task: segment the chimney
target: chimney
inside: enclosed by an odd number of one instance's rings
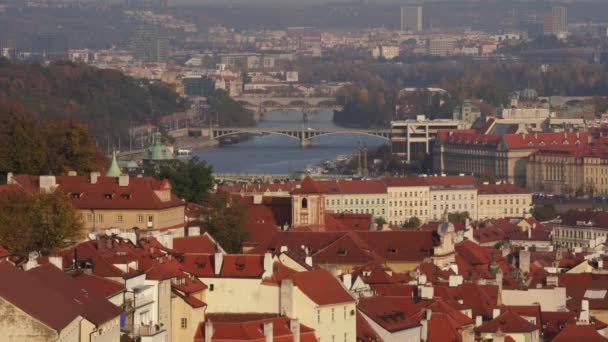
[[[283,279],[280,284],[280,314],[285,316],[292,317],[293,315],[293,281],[290,279]]]
[[[311,256],[306,256],[305,258],[305,262],[308,266],[312,267],[313,265],[313,260]]]
[[[530,252],[526,250],[520,250],[519,255],[519,268],[521,272],[525,274],[530,272]]]
[[[60,270],[63,270],[63,260],[61,256],[49,256],[49,262]]]
[[[28,259],[26,263],[23,268],[24,268],[25,271],[38,267],[39,265],[37,260],[39,256],[40,256],[38,252],[30,252],[28,255]]]
[[[8,172],[6,177],[7,181],[7,184],[13,184],[15,183],[14,178],[14,176],[13,172]]]
[[[504,342],[505,340],[505,333],[499,330],[493,336],[492,341],[495,342]]]
[[[282,245],[280,248],[280,253],[284,253],[288,251],[288,246]]]
[[[500,315],[500,309],[498,308],[494,308],[493,311],[493,319],[494,319]]]
[[[68,172],[68,176],[77,176],[77,172],[72,170],[73,171],[70,171]]]
[[[215,275],[218,277],[221,272],[221,270],[223,262],[223,254],[220,252],[216,252],[214,256],[214,265]]]
[[[343,279],[343,283],[347,290],[350,290],[352,286],[352,276],[350,273],[346,273],[342,275]]]
[[[264,278],[269,277],[272,275],[273,271],[273,258],[271,253],[267,251],[264,255],[263,262],[264,272],[263,276]]]
[[[98,172],[91,172],[90,175],[90,183],[92,184],[96,184],[100,175],[100,173]]]
[[[120,175],[118,178],[119,186],[121,187],[125,187],[129,185],[129,176],[127,175]]]
[[[289,322],[289,327],[291,332],[293,336],[293,342],[300,342],[300,324],[298,319],[291,319]]]
[[[211,342],[213,333],[214,333],[213,324],[212,322],[208,320],[208,321],[205,322],[205,342]]]
[[[265,337],[265,341],[268,342],[273,342],[273,322],[271,321],[267,322],[264,322],[263,327],[263,332]]]
[[[188,236],[191,237],[196,236],[200,236],[200,227],[188,227]]]
[[[590,320],[589,311],[589,301],[585,299],[581,301],[581,311],[579,315],[579,319],[577,323],[579,325],[588,325]]]
[[[598,269],[600,269],[600,270],[604,268],[604,263],[603,259],[599,259],[598,262]]]
[[[57,185],[56,182],[56,177],[51,175],[45,175],[43,176],[39,176],[39,178],[40,190],[44,192],[53,192]]]
[[[478,327],[482,325],[483,323],[483,319],[481,315],[477,315],[475,318],[475,327]]]
[[[527,231],[528,239],[532,239],[532,228],[528,228]]]
[[[263,198],[263,196],[261,195],[254,195],[253,198],[253,204],[258,205],[262,204]]]
[[[428,329],[429,319],[424,319],[419,323],[421,323],[420,338],[420,340],[424,342],[428,340],[428,334],[429,336]],[[431,311],[430,309],[426,309],[427,315]]]

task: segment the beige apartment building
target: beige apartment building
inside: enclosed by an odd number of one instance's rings
[[[430,188],[424,177],[406,177],[402,178],[385,178],[383,181],[387,189],[387,199],[388,203],[386,220],[391,225],[402,225],[412,217],[417,217],[423,223],[429,221],[429,196]]]
[[[532,193],[523,188],[516,185],[506,183],[498,184],[489,184],[485,183],[478,186],[478,213],[477,220],[495,219],[509,217],[523,217],[529,214],[532,207]]]
[[[171,193],[171,184],[166,180],[157,180],[151,177],[131,177],[127,176],[111,177],[101,176],[97,173],[92,173],[88,176],[37,176],[21,175],[11,176],[7,179],[9,184],[16,184],[29,191],[62,191],[70,197],[72,203],[82,215],[84,226],[87,232],[105,232],[106,229],[117,228],[123,231],[130,231],[137,226],[143,233],[162,232],[169,232],[175,237],[183,236],[185,221],[185,202],[181,200]]]

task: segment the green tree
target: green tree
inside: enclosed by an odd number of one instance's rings
[[[177,160],[171,163],[167,163],[159,165],[152,165],[145,170],[147,174],[159,179],[168,179],[172,186],[174,193],[179,197],[189,202],[200,204],[203,203],[213,185],[212,168],[204,161],[199,160],[198,157],[194,157],[187,161],[183,161]]]
[[[448,221],[452,223],[465,223],[467,219],[470,219],[470,217],[469,213],[465,211],[465,212],[448,213]]]
[[[546,221],[551,220],[557,217],[558,214],[556,209],[554,205],[552,204],[546,204],[542,205],[538,204],[534,206],[532,210],[532,214],[537,220],[542,221]]]
[[[82,225],[81,216],[71,204],[68,197],[61,191],[49,193],[40,192],[28,193],[20,189],[11,189],[0,193],[0,244],[16,255],[24,256],[31,251],[39,251],[43,253],[50,253],[64,246],[66,242],[78,240],[82,235]]]
[[[381,228],[384,224],[387,224],[387,222],[385,218],[383,217],[376,217],[374,221],[377,225],[377,226]]]
[[[47,163],[49,171],[53,174],[64,174],[70,171],[75,171],[81,174],[96,171],[102,171],[106,166],[106,158],[97,147],[89,132],[88,127],[81,122],[73,121],[57,121],[45,123],[42,128],[46,138],[47,158]]]
[[[8,172],[24,173],[31,174],[39,174],[44,171],[47,148],[44,143],[45,140],[38,126],[36,118],[31,114],[24,111],[22,107],[13,103],[4,102],[0,102],[0,177],[4,178]]]
[[[220,89],[211,91],[207,97],[207,102],[209,106],[209,113],[211,120],[219,119],[219,124],[222,126],[251,126],[255,125],[254,115],[252,111],[248,110],[240,103],[231,98],[228,93]]]
[[[247,217],[246,206],[226,193],[214,193],[207,196],[205,203],[207,210],[206,216],[202,226],[204,230],[214,237],[223,248],[230,253],[239,253],[242,249],[242,244],[248,237],[248,233],[246,229]]]
[[[404,223],[402,227],[405,228],[416,228],[420,227],[421,223],[420,219],[414,216]]]

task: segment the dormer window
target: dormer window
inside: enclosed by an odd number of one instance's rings
[[[70,195],[72,199],[78,199],[82,197],[82,194],[80,193],[71,193]]]
[[[397,251],[397,249],[393,247],[390,247],[386,250],[390,253],[396,253]]]
[[[107,199],[112,199],[114,195],[115,194],[110,193],[106,193],[105,195],[104,193],[104,198]]]
[[[239,271],[243,271],[245,267],[245,264],[241,263],[237,263],[236,266],[236,270]]]
[[[568,140],[564,140],[563,143],[565,145],[569,145],[569,141]]]
[[[528,144],[528,146],[533,146],[533,142],[531,141],[529,141]]]
[[[340,248],[337,252],[339,256],[340,255],[345,256],[347,253],[346,249],[341,248],[341,250]]]
[[[541,141],[539,144],[539,146],[545,146],[546,145],[544,141]]]
[[[124,193],[126,194],[121,194],[121,198],[126,200],[131,199],[131,196],[133,196],[129,193]]]

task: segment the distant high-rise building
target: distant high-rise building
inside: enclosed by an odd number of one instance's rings
[[[17,49],[16,42],[13,40],[0,40],[0,56],[5,58],[12,59],[16,58],[17,54]]]
[[[422,6],[401,6],[401,25],[400,27],[402,31],[422,31],[423,22],[422,11]]]
[[[168,57],[168,39],[160,34],[158,29],[149,27],[141,27],[135,31],[135,54],[137,59],[146,63],[158,63],[165,62]]]
[[[567,21],[567,8],[563,6],[556,6],[551,9],[551,13],[546,16],[544,23],[544,34],[552,34],[559,35],[557,34],[568,32]]]

